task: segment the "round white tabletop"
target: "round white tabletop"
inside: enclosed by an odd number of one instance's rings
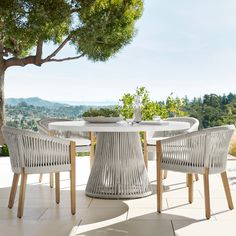
[[[79,132],[82,131],[96,132],[96,148],[94,161],[86,188],[86,194],[91,197],[106,198],[118,199],[123,198],[135,198],[149,196],[152,192],[149,182],[148,175],[145,165],[143,155],[139,132],[142,131],[171,131],[175,130],[184,131],[190,128],[190,124],[186,122],[166,121],[160,122],[160,124],[154,122],[150,122],[135,124],[130,124],[125,121],[114,123],[88,123],[84,121],[66,121],[62,122],[57,122],[49,123],[49,129],[54,130]]]
[[[49,123],[49,129],[52,130],[68,131],[72,131],[77,132],[75,131],[100,132],[129,132],[150,131],[170,131],[177,130],[182,131],[186,130],[190,128],[190,124],[187,122],[167,121],[163,121],[158,124],[159,123],[153,122],[147,122],[136,124],[129,124],[128,122],[124,121],[119,122],[115,123],[90,123],[83,121],[64,121],[62,122],[55,122]]]

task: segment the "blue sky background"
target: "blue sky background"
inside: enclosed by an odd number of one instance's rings
[[[127,46],[107,62],[92,63],[85,58],[74,61],[44,64],[41,68],[35,66],[17,67],[10,68],[6,74],[5,97],[28,97],[37,96],[47,100],[60,101],[117,101],[125,92],[134,92],[137,86],[145,86],[150,92],[151,98],[155,100],[163,100],[172,92],[177,96],[182,97],[186,95],[190,98],[201,96],[207,93],[214,93],[219,94],[235,92],[236,74],[236,0],[200,0],[196,1],[182,0],[146,0],[144,13],[141,19],[137,22],[136,27],[138,31],[136,36],[131,44]],[[74,50],[69,46],[63,50],[61,56],[72,55]],[[52,50],[52,46],[48,45],[45,52],[45,56]]]

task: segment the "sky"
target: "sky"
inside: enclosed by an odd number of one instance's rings
[[[124,93],[133,93],[138,86],[145,86],[150,93],[150,97],[154,100],[165,100],[168,95],[173,92],[174,96],[182,97],[187,96],[191,99],[209,93],[222,94],[231,92],[236,93],[236,4],[235,0],[159,0],[145,0],[143,17],[136,23],[137,33],[133,41],[107,62],[92,62],[84,58],[73,61],[58,63],[48,63],[40,67],[30,65],[25,67],[12,67],[6,72],[5,97],[38,97],[53,101],[118,101]],[[74,51],[73,47],[68,46],[62,51],[61,56],[71,56]],[[52,49],[52,45],[48,45],[44,55],[49,54]]]

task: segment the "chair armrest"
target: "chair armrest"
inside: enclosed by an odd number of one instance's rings
[[[51,136],[34,133],[28,131],[24,131],[19,143],[20,151],[23,163],[25,167],[50,167],[55,166],[70,165],[71,161],[70,156],[70,149],[71,141],[55,137],[51,137]]]
[[[157,152],[162,152],[161,159],[161,165],[163,169],[188,173],[188,172],[197,173],[202,173],[204,169],[205,163],[205,153],[206,149],[205,144],[206,134],[198,131],[199,132],[195,132],[183,134],[173,137],[168,138],[157,142],[157,147],[159,147],[159,151],[157,148]]]
[[[167,138],[161,140],[157,140],[157,142],[161,142],[161,144],[164,144],[162,145],[166,144],[180,141],[183,140],[181,141],[187,140],[192,138],[190,137],[193,137],[197,135],[197,132],[199,135],[199,132],[195,131],[195,132],[180,134],[175,136],[171,136]]]

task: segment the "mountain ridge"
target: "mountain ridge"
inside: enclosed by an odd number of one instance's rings
[[[77,106],[113,106],[117,103],[113,101],[98,101],[100,102],[92,101],[77,101],[79,102],[73,101],[51,101],[39,98],[40,97],[29,97],[27,98],[6,98],[6,104],[11,106],[15,106],[20,103],[24,102],[28,104],[26,105],[32,105],[38,107],[56,108],[60,107]]]
[[[19,104],[20,103],[24,102],[28,104],[28,105],[32,105],[38,107],[46,107],[50,108],[54,107],[61,107],[70,106],[67,104],[57,102],[53,102],[39,98],[40,97],[30,97],[28,98],[7,98],[6,100],[6,104],[11,106],[15,106]]]

